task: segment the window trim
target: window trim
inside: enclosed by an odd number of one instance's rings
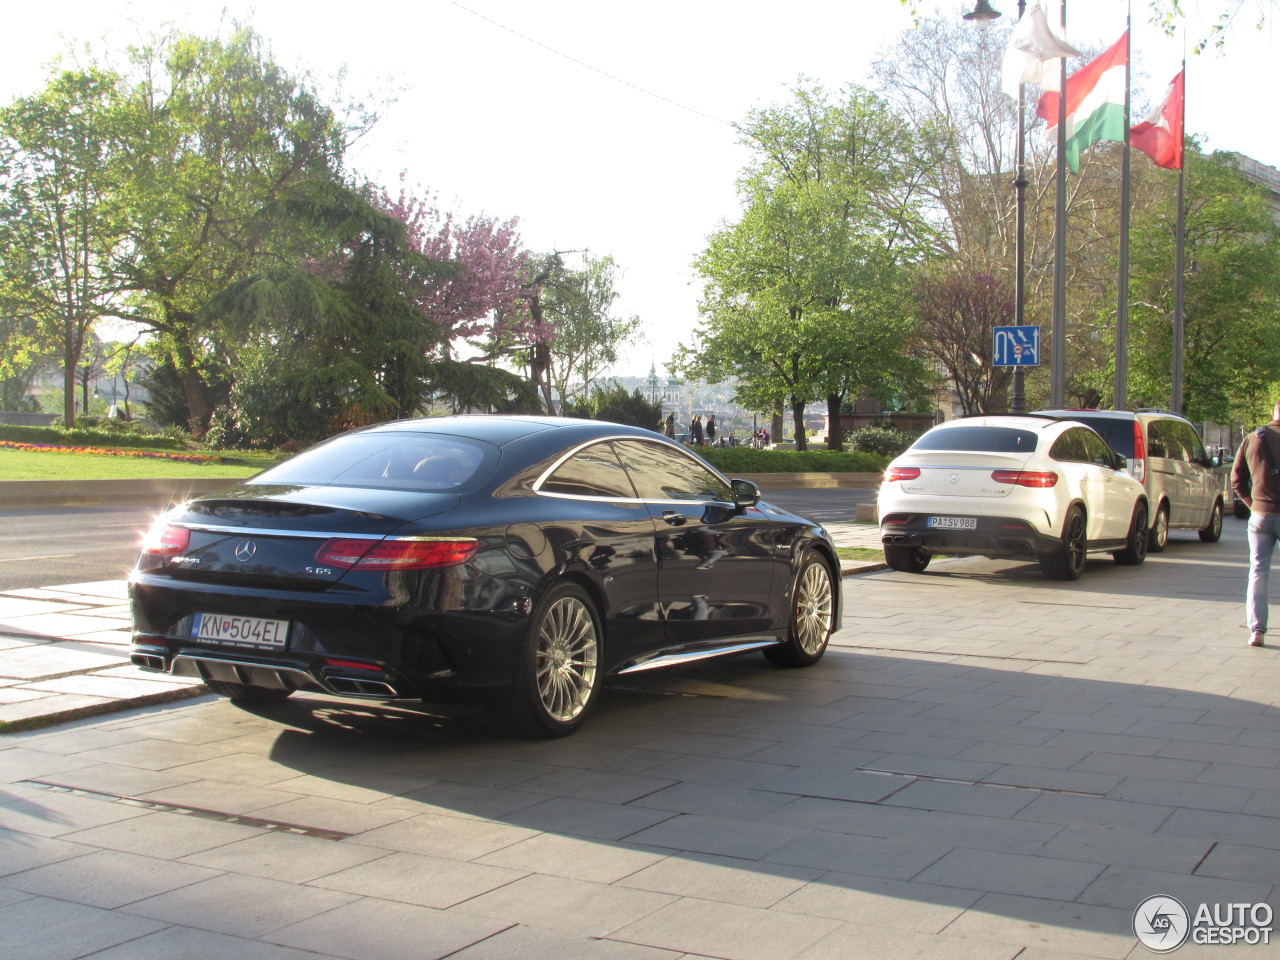
[[[542,490],[541,486],[563,463],[588,447],[605,442],[626,441],[650,444],[675,451],[692,461],[695,465],[708,469],[723,481],[732,491],[732,481],[710,464],[697,458],[681,445],[671,443],[659,437],[653,438],[624,434],[591,438],[571,448],[556,460],[533,481],[532,491],[535,495],[548,498],[594,502],[652,504],[674,503],[678,504],[701,503],[732,503],[732,500],[722,501],[713,500],[699,501],[664,498],[646,498],[642,497],[626,498],[594,496],[582,494],[569,494]],[[621,464],[625,471],[627,465]]]

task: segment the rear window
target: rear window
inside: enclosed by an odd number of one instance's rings
[[[1073,415],[1069,419],[1088,425],[1101,435],[1111,449],[1123,457],[1131,459],[1134,455],[1133,435],[1135,422],[1131,420],[1102,417],[1077,416]]]
[[[1030,431],[1005,427],[983,426],[960,426],[930,431],[919,438],[912,446],[912,450],[938,450],[980,452],[1018,453],[1028,454],[1036,450],[1038,436]]]
[[[462,437],[433,434],[378,432],[344,435],[316,446],[253,478],[254,483],[301,485],[342,485],[412,490],[444,490],[459,487],[475,476],[492,448],[485,444]]]

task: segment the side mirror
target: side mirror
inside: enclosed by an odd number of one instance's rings
[[[731,494],[733,503],[737,508],[742,509],[755,506],[759,502],[761,495],[759,488],[754,482],[743,479],[732,479],[731,484],[732,490]]]
[[[1219,455],[1216,455],[1209,457],[1208,466],[1215,468],[1223,465],[1223,458]]]

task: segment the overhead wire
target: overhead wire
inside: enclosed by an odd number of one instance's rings
[[[550,53],[615,82],[674,107],[719,124],[736,129],[736,125],[679,102],[645,87],[617,76],[538,40],[456,0],[448,0],[453,6]]]

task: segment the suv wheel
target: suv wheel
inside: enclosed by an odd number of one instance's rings
[[[1169,506],[1167,502],[1162,502],[1156,512],[1150,530],[1148,549],[1150,553],[1160,553],[1164,551],[1167,545],[1169,532]]]
[[[918,574],[923,572],[929,564],[931,556],[928,552],[918,547],[898,545],[884,545],[884,552],[886,564],[892,569],[898,571]]]
[[[1114,558],[1119,565],[1139,565],[1143,563],[1147,554],[1149,533],[1147,527],[1147,505],[1140,501],[1135,507],[1130,529],[1123,549],[1113,553]]]
[[[1064,525],[1064,531],[1060,547],[1055,553],[1039,555],[1038,559],[1042,572],[1046,578],[1058,580],[1076,580],[1083,574],[1087,553],[1087,530],[1084,512],[1077,507],[1069,512]]]
[[[1221,500],[1217,500],[1214,505],[1207,526],[1199,531],[1199,537],[1202,542],[1209,543],[1217,543],[1221,536],[1223,523],[1223,506]]]

